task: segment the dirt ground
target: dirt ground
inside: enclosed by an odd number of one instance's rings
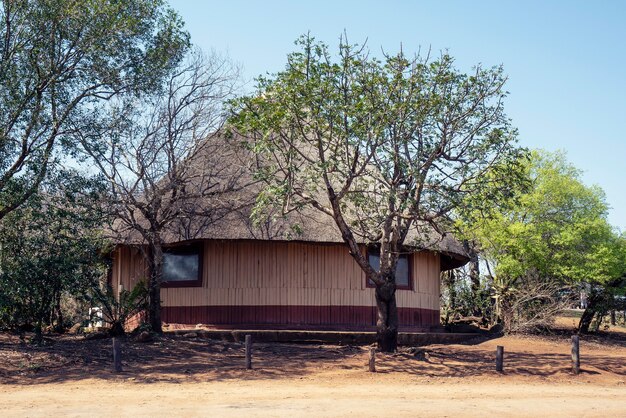
[[[140,343],[129,339],[123,342],[124,373],[112,373],[111,340],[87,340],[75,336],[53,337],[45,347],[32,347],[12,335],[0,334],[0,416],[215,416],[316,416],[577,416],[626,416],[626,331],[618,329],[598,336],[581,338],[581,375],[571,373],[569,331],[541,337],[512,336],[489,340],[479,340],[467,345],[431,345],[417,349],[406,347],[394,355],[377,354],[377,373],[366,372],[369,347],[283,344],[254,344],[253,370],[245,370],[242,344],[192,338],[162,338],[149,343]],[[505,346],[505,368],[502,374],[494,371],[496,345]]]

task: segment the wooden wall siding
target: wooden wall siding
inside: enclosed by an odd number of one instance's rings
[[[173,309],[166,313],[189,307],[184,315],[190,319],[206,315],[198,312],[207,312],[221,306],[264,307],[266,314],[285,319],[282,313],[273,313],[276,306],[308,307],[319,310],[323,307],[345,306],[366,308],[367,314],[347,313],[341,315],[354,315],[356,320],[364,315],[368,318],[375,304],[373,288],[366,288],[364,275],[344,245],[288,242],[244,241],[204,241],[204,262],[202,287],[176,288],[162,288],[162,305]],[[417,323],[416,317],[422,323],[438,323],[440,258],[437,254],[425,251],[412,255],[413,290],[397,290],[397,303],[400,308],[418,309],[404,315],[402,322]],[[146,277],[145,266],[139,250],[127,247],[119,247],[115,255],[112,284],[122,283],[126,290],[139,278]],[[239,314],[230,312],[229,317],[236,318],[260,314],[255,310]],[[325,318],[327,314],[324,307],[319,318]]]
[[[111,283],[116,293],[119,289],[120,283],[125,290],[130,290],[135,283],[141,279],[147,279],[147,269],[141,251],[135,247],[128,247],[124,246],[117,248],[114,257],[112,276],[112,281]]]
[[[220,242],[206,241],[204,248],[205,259],[202,288],[172,288],[162,289],[163,306],[271,305],[323,306],[327,305],[374,306],[374,289],[365,287],[365,277],[344,246],[297,243],[240,242],[234,241]],[[439,256],[432,253],[422,252],[414,255],[413,266],[414,290],[398,290],[397,295],[398,307],[418,307],[428,309],[439,309]]]

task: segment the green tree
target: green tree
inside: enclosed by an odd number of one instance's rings
[[[80,132],[82,138],[97,130],[106,114],[104,110],[110,98],[137,94],[157,89],[160,81],[181,58],[188,45],[188,36],[178,15],[161,0],[128,0],[122,1],[100,0],[0,0],[0,135],[0,220],[34,194],[45,177],[52,162],[67,159],[76,149],[76,133]]]
[[[614,324],[615,310],[626,311],[626,239],[625,235],[612,234],[607,237],[605,244],[598,251],[596,267],[601,273],[600,280],[591,279],[586,281],[583,289],[586,293],[586,306],[578,326],[579,332],[588,333],[593,324],[593,331],[598,329],[604,317],[610,312],[613,316],[613,326]]]
[[[97,279],[105,270],[102,254],[104,243],[95,231],[102,225],[103,215],[96,204],[103,185],[95,180],[86,179],[71,171],[53,172],[42,184],[41,192],[33,195],[20,207],[0,220],[0,325],[13,328],[33,325],[38,340],[41,340],[42,326],[55,324],[61,330],[65,325],[60,301],[65,297],[81,298],[89,289],[97,283]]]
[[[533,151],[525,170],[531,186],[518,195],[515,203],[492,212],[490,217],[476,224],[473,234],[493,274],[493,284],[501,315],[508,304],[514,303],[521,289],[529,290],[528,286],[535,286],[536,298],[531,302],[541,305],[539,298],[546,294],[548,285],[554,294],[565,286],[579,286],[583,283],[604,285],[622,276],[626,267],[622,253],[623,244],[606,219],[607,207],[603,191],[595,186],[587,187],[580,181],[580,171],[567,162],[564,154]],[[504,318],[507,329],[516,328],[513,322],[526,321],[533,314],[518,303],[519,312],[508,312],[515,317]]]
[[[279,204],[284,213],[309,206],[325,213],[334,220],[353,258],[376,287],[378,345],[383,352],[396,349],[398,326],[395,273],[398,258],[407,245],[420,247],[425,236],[431,237],[433,228],[443,234],[450,214],[465,197],[487,187],[490,179],[482,175],[489,169],[502,182],[512,178],[521,151],[514,146],[516,134],[503,110],[505,76],[500,67],[485,69],[477,66],[470,75],[456,69],[450,56],[409,58],[402,52],[377,60],[363,47],[340,41],[338,58],[333,57],[326,45],[304,35],[296,44],[302,49],[288,56],[286,69],[270,77],[258,79],[257,92],[234,103],[233,127],[249,137],[255,151],[261,155],[258,176],[268,184],[259,197],[258,213],[266,205]],[[376,246],[380,256],[380,270],[375,270],[360,247],[361,243]],[[475,201],[476,209],[485,202]]]

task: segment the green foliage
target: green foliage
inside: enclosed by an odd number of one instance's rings
[[[395,298],[397,261],[406,246],[432,247],[437,233],[452,226],[451,215],[470,201],[466,198],[487,188],[506,187],[518,177],[510,172],[517,170],[525,152],[515,146],[517,134],[503,110],[505,76],[501,67],[487,68],[475,67],[470,75],[455,69],[453,58],[446,53],[437,58],[416,56],[410,59],[403,51],[376,60],[364,46],[350,44],[342,36],[336,57],[327,46],[306,34],[295,43],[300,49],[288,55],[286,69],[272,76],[258,78],[256,94],[233,101],[232,127],[250,139],[261,167],[257,176],[266,184],[253,215],[280,210],[285,214],[292,211],[317,210],[332,217],[353,258],[376,287],[375,295],[379,313],[377,340],[381,351],[395,351],[398,327]],[[373,269],[360,246],[363,242],[379,250],[380,269]],[[470,210],[477,213],[496,203],[502,194],[493,192],[491,201],[475,199]]]
[[[566,161],[562,153],[551,154],[534,151],[526,170],[532,186],[529,191],[520,195],[517,205],[496,213],[492,218],[481,224],[477,231],[477,236],[485,257],[495,265],[495,276],[504,285],[508,285],[531,271],[547,279],[553,279],[566,283],[578,283],[584,281],[602,283],[622,275],[625,265],[618,239],[606,219],[607,208],[602,190],[597,187],[587,187],[580,180],[580,173]]]
[[[491,283],[486,280],[482,281],[478,289],[473,289],[471,283],[465,275],[461,274],[462,270],[444,272],[444,275],[449,275],[454,272],[453,280],[444,280],[442,284],[441,295],[441,310],[444,325],[451,323],[458,319],[468,317],[478,317],[483,319],[487,323],[494,323],[495,321],[493,308]]]
[[[105,284],[93,287],[89,293],[89,299],[92,306],[99,307],[102,311],[102,318],[98,317],[91,318],[93,321],[102,320],[107,323],[110,327],[109,333],[113,336],[120,336],[125,334],[125,327],[129,319],[143,313],[148,309],[149,303],[149,294],[148,287],[145,280],[140,280],[130,291],[125,289],[120,291],[119,297],[116,297],[115,292],[109,284]]]
[[[97,277],[103,273],[105,267],[101,255],[104,243],[94,231],[101,225],[102,214],[94,204],[102,185],[96,180],[86,179],[70,171],[55,173],[43,186],[42,192],[33,196],[21,207],[0,221],[0,326],[12,328],[33,326],[40,334],[42,326],[55,324],[60,328],[64,327],[61,300],[65,296],[79,297],[96,282]]]
[[[478,221],[470,216],[462,220],[468,237],[476,241],[484,259],[492,268],[492,291],[497,303],[496,309],[507,330],[525,330],[538,326],[546,326],[560,310],[573,304],[571,297],[586,284],[590,284],[593,294],[605,294],[615,281],[626,273],[626,241],[613,230],[606,219],[607,207],[603,191],[596,186],[588,187],[581,182],[579,171],[568,163],[563,153],[550,153],[534,150],[524,168],[527,184],[512,194],[510,203],[491,211],[488,217]]]
[[[470,75],[455,69],[453,58],[446,53],[438,57],[408,57],[402,52],[379,59],[373,58],[366,48],[341,40],[338,56],[334,56],[326,45],[307,35],[295,42],[299,50],[290,54],[284,71],[257,80],[257,93],[233,102],[232,126],[252,139],[254,149],[262,158],[263,167],[256,174],[268,185],[261,194],[255,215],[262,213],[265,206],[280,207],[284,213],[310,206],[334,217],[346,240],[352,234],[380,244],[382,270],[393,270],[394,260],[405,240],[408,231],[426,223],[438,226],[447,223],[452,212],[470,206],[468,197],[488,188],[493,192],[489,199],[472,200],[472,211],[485,210],[498,202],[516,180],[525,151],[515,147],[517,132],[511,125],[503,110],[505,76],[501,67],[487,68],[476,67]],[[418,232],[412,239],[423,236]]]
[[[46,176],[49,162],[75,156],[79,141],[93,141],[106,122],[106,102],[115,97],[135,96],[158,89],[162,79],[182,57],[188,46],[189,40],[180,17],[161,0],[129,0],[121,1],[99,0],[6,0],[0,2],[0,101],[0,219],[26,201],[37,189]]]

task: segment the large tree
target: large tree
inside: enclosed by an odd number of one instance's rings
[[[272,76],[259,78],[256,93],[236,101],[232,125],[249,138],[255,151],[261,155],[258,176],[268,184],[258,199],[260,205],[278,202],[284,213],[310,206],[326,214],[334,220],[352,256],[376,288],[378,343],[380,350],[391,351],[396,349],[398,325],[395,272],[398,259],[407,245],[420,246],[424,237],[432,238],[433,229],[443,234],[449,216],[467,196],[485,188],[494,179],[503,185],[515,169],[520,152],[515,146],[516,134],[504,112],[503,106],[505,77],[501,67],[484,69],[478,65],[469,75],[456,69],[450,55],[409,57],[402,52],[377,60],[363,47],[340,41],[338,57],[333,56],[326,45],[304,35],[297,43],[300,50],[289,55],[286,69]],[[376,247],[380,258],[380,269],[373,269],[362,247],[362,243]],[[489,169],[496,177],[482,176]],[[494,204],[483,201],[475,204]]]
[[[606,218],[608,209],[603,191],[596,186],[585,186],[580,179],[580,171],[567,162],[564,154],[533,151],[530,159],[525,166],[526,177],[530,180],[530,187],[518,193],[516,203],[493,211],[490,217],[472,225],[471,234],[480,246],[484,260],[490,268],[499,311],[506,328],[512,330],[547,324],[556,311],[548,306],[559,301],[565,287],[577,288],[586,283],[593,295],[602,288],[621,283],[620,279],[626,272],[626,247],[623,240],[612,228]],[[586,316],[593,315],[596,310],[592,299]],[[527,300],[526,307],[516,300],[523,294]],[[510,310],[510,306],[517,306],[516,310]],[[542,315],[545,310],[550,316]]]
[[[131,0],[121,1],[99,0],[0,0],[0,152],[0,219],[19,206],[35,193],[47,174],[50,163],[67,159],[76,149],[76,133],[86,134],[97,127],[106,113],[103,109],[109,99],[122,95],[136,95],[153,90],[159,86],[159,82],[181,58],[189,42],[180,17],[161,0]]]
[[[151,96],[144,96],[141,101],[122,102],[108,128],[102,131],[107,146],[92,148],[84,144],[108,184],[107,206],[116,220],[111,230],[115,241],[139,246],[143,252],[149,272],[148,282],[150,302],[148,316],[153,331],[161,333],[161,287],[164,258],[164,245],[172,241],[192,240],[202,230],[237,206],[238,202],[228,194],[240,186],[238,182],[242,168],[233,164],[238,148],[229,146],[219,134],[225,115],[222,104],[233,95],[236,85],[238,70],[228,59],[217,54],[206,55],[194,49],[167,78],[163,90]]]

